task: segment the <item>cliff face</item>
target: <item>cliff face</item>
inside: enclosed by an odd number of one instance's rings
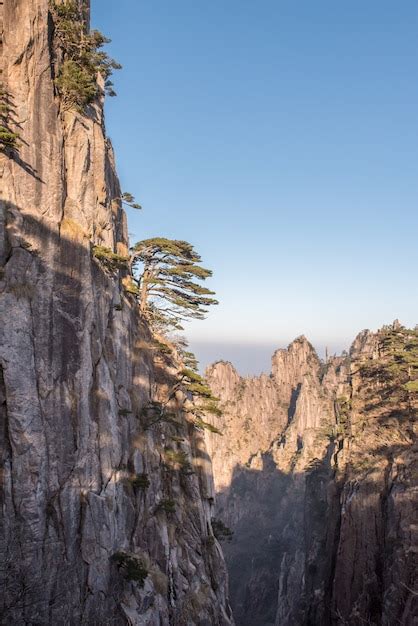
[[[395,352],[383,347],[392,335],[400,342],[400,354],[408,354],[408,333],[396,326],[374,334],[366,332],[358,336],[348,356],[331,358],[326,365],[321,364],[312,347],[303,337],[273,355],[271,377],[241,378],[229,363],[217,363],[207,370],[213,393],[221,398],[224,415],[213,422],[223,431],[223,438],[208,433],[208,448],[212,455],[217,499],[217,515],[235,532],[232,542],[223,544],[230,576],[231,601],[236,622],[243,626],[330,624],[413,624],[416,595],[415,567],[417,460],[414,426],[417,410],[416,395],[405,391]]]
[[[175,359],[160,353],[146,325],[139,319],[136,303],[124,288],[123,272],[106,269],[92,253],[92,245],[105,246],[122,255],[127,253],[127,231],[111,146],[105,135],[101,103],[89,106],[86,115],[62,110],[54,89],[53,28],[47,0],[7,0],[0,8],[4,25],[3,82],[8,94],[12,123],[22,137],[18,152],[11,155],[0,154],[1,188],[0,259],[0,397],[2,472],[0,477],[2,510],[1,531],[2,620],[8,624],[199,624],[232,624],[226,593],[226,574],[222,554],[211,530],[213,491],[210,463],[200,431],[190,425],[176,400],[171,407],[177,418],[176,424],[158,423],[146,428],[144,406],[165,396],[177,369]],[[176,455],[188,463],[175,463]]]

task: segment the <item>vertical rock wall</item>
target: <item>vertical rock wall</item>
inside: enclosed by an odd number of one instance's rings
[[[110,141],[106,138],[101,102],[89,107],[85,115],[62,110],[54,88],[53,25],[46,0],[6,0],[2,6],[4,26],[3,83],[8,92],[13,125],[22,137],[18,151],[11,155],[0,154],[1,185],[0,258],[0,346],[1,528],[2,624],[202,624],[232,624],[226,593],[226,575],[222,554],[211,530],[212,487],[211,468],[202,437],[190,423],[176,404],[177,425],[156,424],[146,430],[142,409],[169,388],[176,370],[175,359],[159,354],[146,325],[139,319],[134,299],[123,289],[123,271],[110,272],[92,255],[92,245],[103,245],[122,255],[128,251],[127,231]],[[119,561],[111,559],[116,553],[131,557],[147,571],[144,585],[131,579]],[[168,447],[188,457],[191,472],[164,461]]]
[[[208,447],[212,454],[217,495],[217,515],[235,532],[231,543],[225,542],[224,549],[230,575],[231,601],[236,621],[240,626],[349,625],[369,624],[390,626],[394,624],[413,625],[417,609],[416,552],[417,454],[415,424],[417,409],[416,402],[407,409],[399,402],[390,403],[391,393],[383,392],[378,378],[365,379],[360,368],[365,361],[380,358],[381,333],[364,332],[358,336],[348,356],[331,358],[326,365],[321,363],[309,343],[302,337],[273,356],[271,377],[241,378],[230,364],[218,363],[209,368],[208,375],[214,394],[221,398],[224,414],[215,424],[224,432],[220,440],[208,433]]]

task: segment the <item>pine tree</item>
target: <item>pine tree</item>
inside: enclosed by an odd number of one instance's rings
[[[361,364],[360,370],[364,383],[369,387],[370,403],[370,408],[376,403],[374,397],[377,393],[379,403],[391,408],[389,412],[393,414],[401,414],[405,412],[410,415],[415,411],[418,398],[418,329],[406,329],[397,322],[392,325],[385,327],[380,331],[379,344],[379,358],[369,358]]]
[[[126,205],[134,209],[141,210],[142,206],[139,204],[135,202],[135,198],[132,194],[128,192],[124,192],[119,199],[121,203]]]
[[[10,124],[13,120],[11,98],[1,82],[0,85],[0,152],[7,153],[13,150],[16,151],[18,148],[19,138],[20,140],[19,134],[15,132],[11,129]]]
[[[65,0],[61,2],[50,0],[49,6],[54,25],[54,41],[62,56],[62,61],[59,66],[55,83],[61,96],[65,108],[83,111],[85,106],[91,103],[102,93],[97,80],[97,75],[100,74],[104,82],[104,92],[110,96],[116,95],[110,78],[114,70],[121,69],[121,65],[111,58],[101,48],[111,41],[97,30],[90,31],[86,22],[83,6],[85,3],[74,0]]]
[[[211,276],[212,272],[199,265],[201,259],[191,244],[185,241],[162,238],[151,238],[137,243],[131,250],[131,269],[138,283],[140,295],[140,309],[143,315],[160,328],[167,327],[181,328],[181,321],[189,319],[203,319],[207,311],[205,307],[219,303],[213,298],[214,292],[200,285],[197,281],[202,281]]]

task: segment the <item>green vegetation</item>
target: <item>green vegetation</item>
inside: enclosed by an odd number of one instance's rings
[[[150,322],[155,329],[164,331],[170,328],[182,329],[181,322],[188,319],[203,319],[207,311],[204,307],[217,304],[216,300],[210,296],[215,295],[212,291],[202,286],[198,282],[211,276],[211,272],[197,264],[202,260],[188,242],[157,237],[138,242],[131,250],[131,266],[136,278],[139,290],[140,311]]]
[[[221,431],[216,427],[210,423],[203,420],[198,417],[196,417],[194,423],[194,425],[198,428],[203,430],[207,430],[215,434],[222,435],[223,435],[222,431]]]
[[[156,508],[156,511],[163,511],[168,514],[175,513],[176,509],[176,504],[174,500],[170,499],[164,499],[159,502],[159,503]]]
[[[0,152],[6,152],[11,149],[16,149],[19,136],[18,134],[11,131],[5,126],[2,124],[0,124]]]
[[[147,404],[143,409],[141,413],[141,417],[145,418],[145,424],[144,428],[146,430],[156,423],[165,422],[178,426],[179,424],[174,413],[167,410],[165,405],[160,402],[152,401]]]
[[[196,382],[200,383],[204,380],[203,379],[195,370],[188,368],[183,368],[180,372],[180,376],[187,380],[191,383],[196,383]]]
[[[76,108],[82,111],[84,106],[92,102],[97,94],[97,87],[96,78],[93,79],[89,71],[77,64],[74,60],[69,59],[64,61],[61,68],[58,76],[55,82],[65,104],[69,108]]]
[[[202,381],[203,382],[191,382],[188,386],[188,390],[195,395],[212,400],[213,398],[212,393],[209,387],[206,383]]]
[[[128,279],[132,288],[128,291],[138,297],[140,310],[153,329],[163,337],[168,330],[181,328],[180,322],[186,319],[202,319],[205,315],[207,306],[218,303],[212,296],[213,292],[196,282],[212,276],[210,271],[198,265],[201,259],[188,242],[161,238],[154,238],[138,242],[131,250],[130,267],[133,276],[123,280],[126,291]],[[186,394],[185,410],[194,417],[194,425],[198,428],[221,434],[219,429],[204,419],[207,414],[219,417],[222,413],[218,405],[218,399],[214,397],[210,388],[203,377],[197,373],[198,363],[193,353],[185,349],[188,345],[183,339],[173,340],[173,347],[160,339],[154,339],[152,345],[163,355],[173,355],[184,363],[164,402],[151,402],[142,413],[147,418],[146,429],[156,423],[166,421],[177,425],[176,416],[165,409],[180,389]],[[192,405],[192,409],[188,408],[187,403]],[[128,201],[134,199],[129,196]]]
[[[335,399],[334,405],[337,422],[336,435],[345,436],[349,434],[351,421],[351,401],[348,397],[344,396],[340,396]]]
[[[418,393],[418,380],[412,380],[414,381],[410,381],[404,384],[404,389],[408,392],[414,393]]]
[[[64,57],[55,82],[65,107],[83,111],[86,106],[91,103],[102,93],[97,81],[98,73],[104,81],[104,90],[107,95],[114,96],[113,84],[110,79],[113,71],[121,67],[118,63],[109,57],[102,49],[110,40],[96,30],[89,31],[83,11],[76,0],[65,0],[61,3],[50,0],[50,10],[54,23],[54,33],[55,43]]]
[[[394,325],[386,327],[380,333],[377,358],[370,358],[360,364],[359,370],[363,380],[363,384],[367,389],[367,395],[370,401],[367,409],[377,408],[388,411],[392,415],[400,416],[406,414],[411,415],[416,408],[418,397],[418,329],[408,329],[395,322]]]
[[[106,247],[102,246],[93,246],[92,251],[94,257],[109,271],[114,272],[120,269],[126,269],[128,260],[128,258],[121,255],[115,253],[110,249]]]
[[[187,454],[181,450],[174,450],[171,448],[167,448],[164,452],[164,459],[166,466],[170,469],[176,470],[180,470],[184,474],[190,475],[194,473],[193,469]]]
[[[122,204],[125,204],[130,207],[137,210],[141,210],[142,209],[141,205],[135,202],[135,199],[133,195],[128,192],[123,192],[120,198],[116,198],[115,200],[120,200]]]
[[[215,537],[211,535],[208,536],[203,538],[202,542],[203,542],[204,546],[205,544],[208,548],[212,548],[215,544]]]
[[[154,339],[153,342],[153,347],[159,352],[166,355],[170,355],[173,353],[173,349],[166,343],[163,342],[159,340]]]
[[[201,406],[201,410],[206,414],[211,414],[217,417],[221,417],[223,414],[222,410],[220,409],[218,404],[219,400],[215,397],[211,397],[211,398],[206,399],[205,403]]]
[[[189,368],[183,368],[180,372],[179,386],[183,388],[185,392],[191,394],[193,399],[193,408],[189,411],[194,417],[194,423],[197,428],[208,430],[213,433],[222,435],[221,431],[213,425],[205,420],[206,415],[210,414],[217,417],[221,416],[222,412],[218,405],[219,399],[214,396],[210,388],[203,377],[193,370]]]
[[[179,385],[196,396],[200,396],[205,402],[208,407],[212,408],[212,413],[218,400],[218,399],[214,397],[210,388],[203,377],[195,371],[188,368],[185,368],[179,371]]]
[[[130,477],[129,480],[133,487],[144,490],[148,488],[150,485],[150,481],[147,473],[139,473]]]
[[[123,281],[123,287],[125,292],[132,295],[136,297],[139,296],[140,293],[137,285],[132,278],[133,277],[126,277]]]
[[[168,447],[164,454],[165,460],[171,464],[183,466],[188,465],[189,463],[187,455],[184,451],[176,451]]]
[[[11,108],[10,97],[3,85],[0,82],[0,153],[7,153],[12,150],[16,150],[18,148],[19,134],[11,130],[10,126],[11,116]]]
[[[118,551],[112,555],[111,559],[117,566],[119,570],[126,579],[133,582],[137,582],[141,588],[142,588],[148,575],[148,571],[143,562],[138,556],[122,551]]]
[[[237,399],[237,401],[241,401],[243,398],[246,387],[246,383],[245,380],[240,380],[238,384]]]
[[[182,349],[181,352],[180,350],[182,360],[185,366],[193,370],[197,370],[199,364],[193,352]]]
[[[225,525],[223,521],[217,518],[212,518],[211,522],[214,535],[219,541],[231,541],[234,533],[230,528]]]

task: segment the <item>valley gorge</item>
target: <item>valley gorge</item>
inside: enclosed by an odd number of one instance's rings
[[[221,400],[223,416],[212,420],[224,436],[207,434],[209,453],[212,459],[217,494],[216,517],[234,533],[232,539],[222,541],[229,571],[231,602],[236,622],[243,626],[257,626],[395,624],[413,625],[417,618],[416,570],[417,534],[417,452],[416,433],[417,393],[408,389],[408,365],[399,369],[400,359],[417,363],[417,331],[408,331],[396,322],[376,333],[365,331],[358,335],[348,354],[322,362],[305,337],[298,338],[285,350],[277,350],[273,356],[271,374],[245,378],[240,376],[230,362],[218,362],[208,368],[207,377],[213,391]]]
[[[66,0],[6,0],[0,2],[2,115],[0,162],[0,623],[5,626],[71,625],[198,626],[413,626],[418,624],[416,566],[418,522],[416,417],[418,408],[418,331],[395,322],[375,332],[361,331],[346,354],[321,360],[303,335],[273,355],[271,374],[243,378],[230,362],[220,361],[208,367],[204,381],[186,362],[187,351],[175,337],[156,331],[138,307],[138,290],[130,274],[128,224],[111,141],[107,135],[103,110],[106,81],[99,71],[97,94],[79,106],[64,97],[62,73],[65,55],[58,36],[58,8],[67,6]],[[202,418],[196,419],[193,396],[181,382],[187,377],[213,402],[205,382],[219,402]],[[90,3],[79,0],[73,3],[88,26]]]

